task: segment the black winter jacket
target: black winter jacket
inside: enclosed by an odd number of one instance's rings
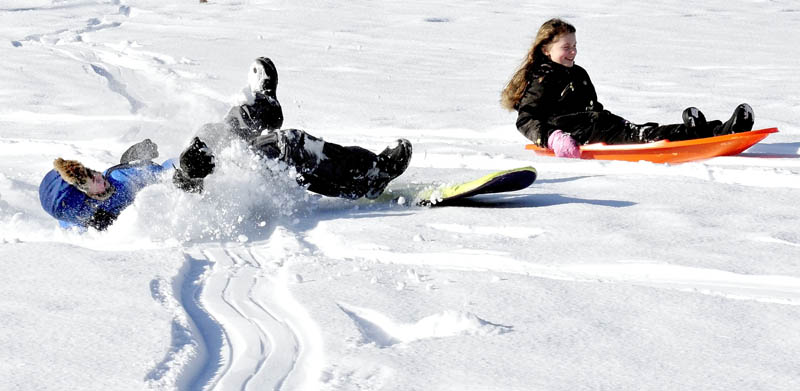
[[[546,148],[549,135],[559,127],[559,118],[568,115],[572,117],[577,113],[584,113],[588,116],[592,115],[596,116],[598,112],[603,111],[603,106],[597,100],[596,92],[588,74],[582,67],[575,65],[568,67],[547,60],[535,65],[528,75],[528,86],[516,108],[518,112],[517,128],[523,135],[538,145]]]

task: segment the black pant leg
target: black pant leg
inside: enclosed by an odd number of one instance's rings
[[[683,124],[671,124],[667,125],[659,125],[642,129],[642,142],[650,142],[663,140],[678,141],[696,138],[691,135],[687,127]]]
[[[357,146],[343,146],[334,143],[326,142],[301,130],[293,129],[286,129],[271,132],[256,138],[252,143],[255,149],[266,157],[283,161],[297,170],[298,174],[297,182],[303,185],[307,185],[309,190],[327,196],[355,199],[364,196],[370,188],[369,172],[376,168],[377,154]]]
[[[552,121],[552,125],[556,128],[568,133],[580,144],[586,144],[602,142],[610,144],[616,144],[637,142],[638,138],[630,128],[626,125],[627,121],[621,117],[604,110],[605,111],[591,111],[575,113],[557,117]]]
[[[571,134],[574,139],[580,144],[586,144],[602,142],[609,144],[643,143],[664,140],[679,141],[713,136],[713,128],[723,126],[719,121],[710,121],[707,127],[699,128],[689,128],[682,124],[659,125],[655,123],[650,123],[643,125],[636,125],[608,111],[601,111],[597,112],[583,112],[557,117],[552,124],[558,128]]]
[[[306,140],[312,139],[316,143],[322,142],[322,158],[305,164],[301,164],[303,175],[303,184],[308,184],[308,190],[327,196],[354,199],[363,197],[371,188],[370,171],[375,170],[378,159],[376,154],[366,149],[356,146],[343,146],[334,143],[326,142],[306,134]]]
[[[709,121],[705,127],[688,127],[684,124],[679,124],[661,125],[651,129],[646,129],[643,133],[646,142],[662,140],[679,141],[696,139],[710,137],[714,136],[714,130],[724,125],[719,121]]]

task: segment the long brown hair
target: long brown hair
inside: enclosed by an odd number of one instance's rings
[[[515,110],[515,106],[519,103],[528,84],[527,75],[535,63],[539,62],[546,57],[543,50],[546,46],[557,40],[561,34],[575,33],[576,30],[574,26],[558,18],[554,18],[547,21],[541,26],[531,47],[527,55],[502,92],[500,102],[502,107],[510,111]]]

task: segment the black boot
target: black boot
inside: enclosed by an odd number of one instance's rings
[[[246,141],[252,141],[264,131],[270,131],[280,129],[284,120],[281,106],[276,95],[278,76],[274,63],[268,57],[260,57],[255,59],[248,70],[248,83],[253,96],[253,102],[235,106],[230,110],[223,121],[234,134]]]
[[[251,92],[255,94],[258,93],[270,96],[276,96],[276,92],[278,81],[278,75],[276,67],[272,61],[272,60],[267,57],[257,57],[251,65],[248,71],[248,82]]]
[[[736,107],[730,119],[724,123],[715,130],[715,135],[722,135],[751,131],[754,124],[754,113],[751,107],[748,104],[744,103]]]
[[[390,181],[401,175],[408,167],[412,154],[412,147],[410,142],[405,139],[398,139],[394,147],[388,147],[378,155],[378,159],[375,171],[371,171],[368,175],[370,188],[365,195],[366,198],[373,199],[381,195]]]
[[[686,129],[686,135],[685,139],[693,139],[711,137],[715,135],[712,128],[707,121],[703,113],[695,107],[689,107],[683,111],[682,115],[683,123]]]
[[[705,117],[701,111],[695,107],[689,107],[683,111],[682,117],[684,125],[688,128],[692,129],[695,128],[704,128],[708,125]]]

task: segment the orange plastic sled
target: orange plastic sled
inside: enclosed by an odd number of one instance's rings
[[[765,138],[771,133],[779,132],[776,127],[745,132],[705,138],[680,141],[673,141],[665,140],[643,144],[630,144],[608,145],[604,143],[589,144],[581,146],[581,159],[636,161],[648,161],[656,163],[680,163],[701,160],[721,156],[737,155]],[[525,148],[543,156],[554,156],[553,150],[539,147],[533,144],[528,144]]]

